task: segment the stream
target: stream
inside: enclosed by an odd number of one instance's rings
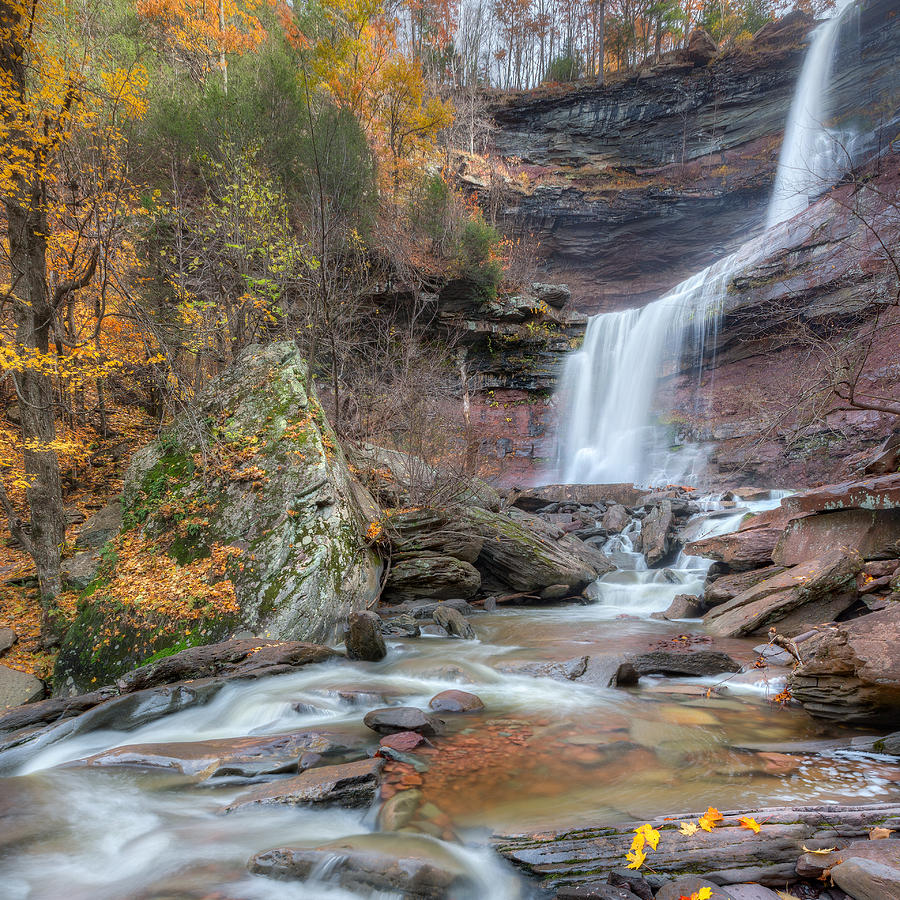
[[[0,788],[0,855],[4,897],[13,900],[121,900],[201,897],[233,900],[391,896],[353,893],[328,884],[325,870],[304,883],[278,882],[246,872],[250,855],[275,846],[318,846],[331,841],[360,848],[402,848],[467,873],[477,886],[471,897],[512,898],[529,897],[529,887],[486,846],[490,832],[602,824],[717,806],[722,809],[798,803],[859,802],[900,798],[900,768],[889,758],[799,744],[854,733],[834,726],[826,734],[804,712],[770,702],[784,680],[753,669],[743,675],[680,679],[644,677],[636,688],[612,688],[516,671],[516,667],[646,650],[668,641],[704,642],[700,621],[669,622],[650,618],[651,611],[665,609],[676,594],[700,591],[708,562],[681,556],[672,569],[646,569],[626,534],[607,547],[620,567],[600,580],[598,604],[515,608],[473,616],[476,642],[427,637],[390,642],[388,658],[378,663],[339,662],[316,665],[288,675],[228,685],[207,705],[184,710],[130,731],[108,730],[73,736],[36,749]],[[366,711],[392,703],[426,708],[431,696],[450,687],[475,692],[487,707],[480,715],[446,715],[448,729],[423,756],[430,767],[421,774],[420,816],[403,832],[377,832],[376,811],[260,806],[223,815],[223,809],[246,788],[247,783],[131,767],[87,767],[77,761],[112,748],[137,744],[171,744],[321,729],[373,750],[378,738],[361,723]],[[745,509],[696,520],[696,535],[735,529]],[[733,640],[715,644],[742,662],[754,661],[753,641]]]

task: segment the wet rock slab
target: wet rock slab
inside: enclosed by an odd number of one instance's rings
[[[652,854],[653,871],[661,876],[682,877],[701,871],[709,881],[719,886],[748,881],[779,888],[797,878],[796,865],[805,847],[832,847],[837,843],[867,838],[869,830],[876,825],[892,829],[900,828],[900,804],[880,803],[863,806],[838,806],[834,805],[770,808],[724,812],[724,822],[711,833],[701,831],[689,837],[677,832],[680,820],[697,820],[698,813],[656,818],[651,823],[661,834],[660,846]],[[494,836],[494,848],[516,866],[542,878],[547,886],[576,885],[589,874],[597,878],[621,865],[640,821],[607,827]],[[748,814],[764,825],[760,832],[748,840],[749,831],[738,826],[738,818]]]
[[[363,893],[380,892],[398,893],[409,900],[446,900],[472,888],[470,880],[452,858],[435,858],[434,848],[424,849],[417,844],[426,844],[425,839],[416,840],[400,839],[398,835],[393,842],[398,846],[392,851],[387,843],[380,850],[344,846],[339,842],[314,848],[281,848],[264,851],[253,856],[248,865],[251,872],[280,880],[304,880],[317,871],[327,871],[326,879],[350,891]],[[409,855],[402,855],[407,843]]]
[[[373,758],[332,766],[324,766],[308,770],[295,777],[279,780],[243,793],[224,810],[229,813],[252,806],[279,804],[295,805],[312,804],[333,804],[345,807],[358,807],[371,805],[375,798],[383,765],[383,759]]]
[[[365,742],[348,735],[325,732],[299,732],[265,737],[246,737],[195,742],[155,743],[123,746],[91,756],[74,764],[98,768],[121,768],[161,769],[191,776],[201,775],[208,778],[231,776],[251,778],[263,775],[297,772],[308,753],[320,756],[364,755]]]

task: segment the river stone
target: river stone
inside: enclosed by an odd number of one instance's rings
[[[443,723],[440,719],[414,707],[389,707],[370,711],[364,718],[364,724],[369,728],[381,734],[388,734],[398,732],[413,731],[426,736],[430,736],[442,733],[443,729]]]
[[[776,522],[771,524],[762,524],[756,527],[741,528],[737,531],[730,534],[711,536],[686,544],[684,550],[686,554],[708,558],[726,564],[731,571],[740,572],[754,569],[772,564],[772,554],[784,528],[784,522]]]
[[[6,627],[2,627],[0,630],[0,654],[4,653],[11,648],[16,641],[17,637],[15,632],[12,628]]]
[[[900,868],[863,858],[851,857],[835,866],[830,872],[833,882],[855,900],[883,900],[900,897]]]
[[[484,709],[484,703],[477,695],[460,690],[450,689],[436,694],[429,702],[429,707],[436,712],[451,713],[457,713],[478,712]]]
[[[552,503],[571,502],[583,506],[598,504],[620,504],[627,507],[634,507],[646,491],[631,484],[617,483],[619,484],[581,484],[549,485],[528,489],[523,491],[515,489],[510,492],[509,498],[511,505],[529,512],[534,512]]]
[[[696,650],[685,652],[659,650],[635,656],[629,660],[633,669],[640,675],[660,674],[678,676],[704,676],[740,671],[741,665],[725,653],[719,651],[703,650]]]
[[[547,662],[527,661],[499,664],[495,666],[497,671],[509,674],[548,678],[559,681],[576,680],[585,674],[591,657],[585,656],[579,656],[568,660]]]
[[[675,597],[670,605],[665,611],[651,614],[653,618],[668,620],[691,618],[696,618],[700,616],[702,612],[702,607],[698,597],[694,595],[680,594]]]
[[[426,598],[446,599],[473,597],[481,587],[481,576],[476,568],[470,563],[451,556],[428,552],[414,554],[406,554],[394,561],[389,572],[382,600],[386,603],[398,603]]]
[[[568,885],[558,888],[555,896],[556,900],[641,900],[638,896],[624,886],[616,886],[601,882],[588,882],[575,885]]]
[[[45,691],[43,683],[33,675],[0,664],[0,710],[5,710],[35,701],[43,697]]]
[[[792,695],[813,716],[848,722],[884,722],[887,727],[895,726],[900,708],[900,655],[896,651],[900,638],[900,606],[895,605],[883,611],[868,614],[857,619],[832,625],[818,636],[804,643],[804,664],[794,669],[789,677],[788,686]]]
[[[412,750],[423,744],[429,743],[425,737],[417,732],[411,731],[402,731],[386,735],[379,740],[379,747],[403,752],[407,752]]]
[[[702,888],[707,887],[711,889],[713,900],[737,900],[729,890],[717,884],[702,877],[690,875],[678,878],[663,885],[656,894],[656,900],[680,900],[681,895],[689,897],[693,893],[698,891]]]
[[[349,612],[374,600],[380,587],[381,561],[364,539],[367,524],[379,515],[370,496],[351,476],[338,441],[322,410],[307,366],[293,341],[248,346],[197,398],[190,415],[179,416],[153,443],[135,453],[126,474],[122,502],[125,526],[149,539],[165,541],[176,564],[208,556],[212,547],[233,547],[242,552],[227,565],[227,577],[234,589],[234,604],[212,604],[200,618],[159,612],[153,604],[131,605],[124,616],[114,599],[97,590],[84,605],[63,640],[53,681],[60,690],[71,680],[78,689],[109,682],[138,663],[179,646],[214,642],[241,631],[277,638],[323,642],[334,640]],[[209,446],[239,449],[235,466],[210,465],[201,478],[195,460],[208,457]],[[191,501],[204,509],[197,528],[189,535],[179,533],[172,518]],[[100,640],[111,620],[119,623],[115,642]]]
[[[249,868],[252,873],[284,880],[305,880],[315,871],[327,872],[326,879],[337,883],[348,891],[369,895],[373,892],[399,893],[408,900],[443,900],[471,889],[471,884],[464,872],[454,868],[445,868],[417,854],[405,857],[385,852],[376,852],[342,847],[339,842],[318,849],[300,848],[279,848],[258,853],[250,859]]]
[[[297,776],[280,780],[255,788],[240,795],[226,808],[225,812],[232,812],[249,806],[277,804],[287,804],[291,805],[328,803],[348,807],[368,806],[374,801],[384,761],[378,757],[358,761],[309,769]]]
[[[788,496],[782,502],[782,507],[794,513],[803,513],[849,509],[885,510],[890,509],[900,509],[900,472],[860,480],[822,486]]]
[[[610,870],[607,878],[609,885],[625,887],[642,900],[654,900],[654,889],[646,878],[638,872],[624,867]]]
[[[757,584],[723,604],[715,607],[703,617],[708,629],[714,635],[737,637],[765,632],[771,626],[775,624],[781,633],[791,636],[798,634],[806,625],[830,621],[853,604],[857,596],[856,575],[863,563],[858,555],[838,550],[823,558],[812,560],[784,571]]]
[[[759,884],[744,884],[733,884],[724,886],[724,890],[726,890],[737,900],[781,900],[778,894],[774,891]]]
[[[602,526],[606,531],[619,533],[625,529],[631,522],[631,515],[625,507],[619,504],[614,504],[608,508],[601,521]]]
[[[882,840],[856,840],[827,854],[813,853],[804,853],[797,861],[797,873],[800,877],[819,879],[825,871],[850,858],[860,858],[870,860],[894,867],[900,867],[900,840],[893,838]],[[844,842],[833,842],[830,846]]]
[[[451,636],[473,641],[476,637],[474,629],[464,616],[457,610],[451,607],[439,607],[434,612],[434,623],[444,628]]]
[[[381,618],[375,613],[370,611],[352,612],[348,620],[348,626],[345,636],[345,645],[349,659],[368,661],[378,661],[386,657],[387,651],[381,629]]]
[[[413,616],[407,614],[403,614],[398,616],[392,616],[389,620],[383,621],[381,626],[382,634],[392,637],[406,637],[410,638],[420,636],[420,626]]]

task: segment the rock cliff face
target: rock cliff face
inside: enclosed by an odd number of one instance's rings
[[[522,162],[511,170],[522,177],[512,180],[501,215],[510,227],[537,233],[554,277],[571,282],[580,310],[587,312],[643,304],[743,242],[760,228],[774,176],[783,130],[813,22],[802,14],[793,14],[759,31],[751,44],[702,66],[675,56],[630,78],[601,87],[588,86],[557,96],[520,95],[493,109],[495,154]],[[896,47],[900,32],[893,0],[863,0],[844,29],[835,68],[833,107],[835,121],[871,132],[883,125],[886,113],[895,108],[884,102],[897,88]]]
[[[646,303],[761,232],[788,111],[813,22],[801,15],[792,15],[763,29],[749,45],[699,66],[675,56],[627,80],[570,91],[516,96],[495,107],[495,153],[505,158],[509,172],[500,214],[507,228],[537,234],[549,273],[573,289],[568,309],[587,314]],[[895,138],[900,126],[900,21],[894,0],[860,0],[842,28],[832,83],[833,124],[853,130],[865,163],[852,178],[832,189],[735,274],[728,287],[723,320],[704,372],[671,372],[658,403],[679,437],[716,443],[711,469],[723,486],[752,480],[793,487],[846,476],[864,453],[885,438],[893,427],[889,416],[825,404],[805,424],[798,413],[777,418],[821,372],[821,353],[797,336],[802,330],[820,337],[830,328],[863,328],[896,292],[896,275],[885,250],[899,245],[896,199],[900,191],[900,161]],[[485,456],[521,455],[501,462],[511,480],[540,479],[555,454],[555,411],[551,400],[527,391],[502,397],[503,417],[490,416],[496,394],[476,406],[476,423],[491,435],[481,447]],[[874,341],[866,376],[868,389],[883,396],[900,396],[893,331],[887,329]],[[555,378],[546,361],[508,355],[503,388],[513,392],[537,376],[550,394]],[[460,177],[476,191],[487,191],[487,180],[466,164]],[[777,417],[773,430],[761,437],[761,425]]]

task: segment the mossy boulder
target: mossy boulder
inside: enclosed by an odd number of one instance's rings
[[[363,541],[367,523],[379,516],[370,495],[353,480],[312,385],[306,363],[290,342],[250,347],[199,396],[194,407],[134,457],[126,476],[123,497],[123,533],[109,545],[98,577],[83,593],[77,618],[65,638],[55,672],[56,689],[69,691],[108,681],[149,658],[245,632],[267,638],[323,642],[333,639],[348,613],[373,598],[378,588],[381,562]]]

